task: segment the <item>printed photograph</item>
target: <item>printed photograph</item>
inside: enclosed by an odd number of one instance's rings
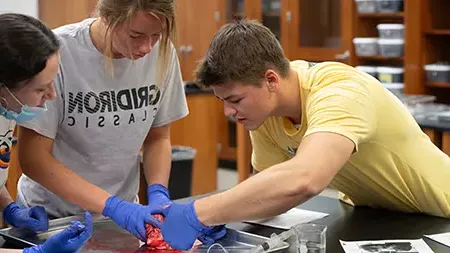
[[[359,248],[360,248],[362,253],[419,253],[410,242],[388,242],[384,243],[370,243],[358,244]]]

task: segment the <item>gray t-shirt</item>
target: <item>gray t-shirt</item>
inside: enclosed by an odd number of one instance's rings
[[[57,100],[47,102],[48,111],[36,119],[20,125],[54,140],[52,155],[60,162],[86,180],[127,201],[136,202],[139,184],[139,152],[150,128],[166,125],[187,115],[188,111],[178,59],[173,46],[168,72],[160,89],[156,84],[157,77],[155,73],[157,68],[158,42],[154,47],[151,53],[133,62],[128,59],[113,59],[114,77],[105,68],[105,59],[93,45],[88,29],[95,19],[87,19],[79,23],[67,25],[54,30],[61,40],[60,62],[60,70],[55,80]],[[62,217],[81,213],[82,209],[58,197],[25,175],[19,179],[18,189],[19,199],[27,206],[43,205],[51,216]]]

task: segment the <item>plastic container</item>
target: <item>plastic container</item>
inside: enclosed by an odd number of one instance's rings
[[[281,6],[280,1],[274,0],[263,0],[262,3],[263,12],[279,12],[281,10]],[[243,1],[237,1],[240,2],[245,2]],[[239,8],[242,9],[244,8]]]
[[[356,66],[356,70],[357,69],[361,71],[369,74],[376,78],[378,78],[378,76],[377,67],[373,66]]]
[[[355,1],[357,8],[358,13],[375,13],[377,10],[376,6],[377,6],[376,0],[355,0]]]
[[[383,83],[403,83],[404,75],[404,69],[399,67],[377,67],[378,77],[379,81]]]
[[[449,111],[438,113],[438,120],[441,122],[446,123],[450,123],[450,108]]]
[[[378,12],[399,12],[403,11],[403,0],[377,0],[376,3],[376,7]]]
[[[402,24],[378,24],[377,27],[379,33],[379,37],[383,39],[404,39],[404,25]]]
[[[429,82],[450,82],[450,65],[438,64],[428,64],[430,65],[425,65],[424,70],[425,68],[427,80]]]
[[[168,187],[171,199],[178,199],[187,197],[191,196],[192,177],[193,163],[196,154],[196,150],[190,147],[178,146],[172,146],[172,157],[171,170],[169,179],[169,183]]]
[[[402,96],[404,93],[404,83],[383,83],[383,84],[386,88],[387,89],[395,95],[398,96]]]
[[[359,37],[361,38],[355,38],[354,37],[353,42],[355,46],[356,55],[361,56],[373,56],[377,55],[379,50],[378,47],[378,38],[363,38]]]
[[[404,40],[402,39],[379,39],[378,42],[379,47],[380,55],[388,57],[396,57],[403,56],[404,52]]]

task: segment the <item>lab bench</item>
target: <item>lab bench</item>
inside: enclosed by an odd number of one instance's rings
[[[327,252],[336,253],[344,253],[339,240],[351,241],[368,240],[414,239],[418,239],[423,238],[435,253],[449,253],[449,248],[423,237],[425,235],[450,232],[450,219],[441,218],[418,214],[409,214],[365,207],[354,207],[344,203],[337,199],[320,196],[317,196],[297,207],[302,209],[327,213],[330,215],[313,223],[322,224],[327,226],[326,245]],[[268,237],[273,233],[281,233],[283,230],[263,226],[244,223],[233,223],[226,226],[236,230],[243,231]],[[178,202],[185,203],[203,196],[198,196],[179,200]]]
[[[435,217],[419,214],[410,214],[366,207],[353,207],[342,202],[337,199],[320,196],[317,196],[298,206],[297,208],[313,211],[328,213],[327,217],[315,221],[316,224],[322,224],[327,226],[326,239],[326,252],[339,253],[345,253],[340,244],[339,240],[350,241],[373,240],[412,239],[423,239],[435,253],[448,253],[450,248],[423,237],[426,235],[450,232],[450,219]],[[228,228],[268,237],[273,233],[279,234],[284,230],[264,226],[238,222],[236,223],[227,224]],[[20,246],[5,242],[0,236],[0,247],[5,248],[19,248]],[[183,203],[187,203],[195,199],[209,195],[209,194],[202,195],[176,200],[176,202]]]

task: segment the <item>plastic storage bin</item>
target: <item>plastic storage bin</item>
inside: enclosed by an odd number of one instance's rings
[[[404,25],[402,24],[378,24],[377,27],[379,33],[379,37],[383,39],[404,39]]]
[[[399,12],[403,11],[403,0],[377,0],[376,3],[376,5],[377,11],[382,12]]]
[[[378,77],[379,81],[385,83],[403,83],[404,71],[404,69],[399,67],[377,67]]]
[[[425,66],[424,68],[426,72],[427,81],[432,82],[450,82],[450,65],[442,64],[430,64]]]
[[[355,1],[357,8],[358,13],[373,13],[377,11],[376,5],[377,6],[376,0],[355,0]]]
[[[369,74],[376,78],[378,77],[377,67],[373,66],[356,66],[356,70],[357,69],[361,71]]]
[[[404,83],[383,83],[383,84],[386,88],[387,89],[391,92],[398,97],[402,96],[404,93]]]
[[[396,57],[403,56],[404,50],[404,40],[402,39],[379,39],[378,41],[380,53],[380,55],[388,57]]]
[[[169,183],[168,187],[171,199],[178,199],[187,197],[191,196],[192,177],[193,163],[196,154],[196,150],[190,147],[178,146],[172,146],[172,157],[171,170],[169,179]]]
[[[378,38],[354,38],[353,41],[355,48],[356,54],[359,56],[374,56],[378,54]]]

